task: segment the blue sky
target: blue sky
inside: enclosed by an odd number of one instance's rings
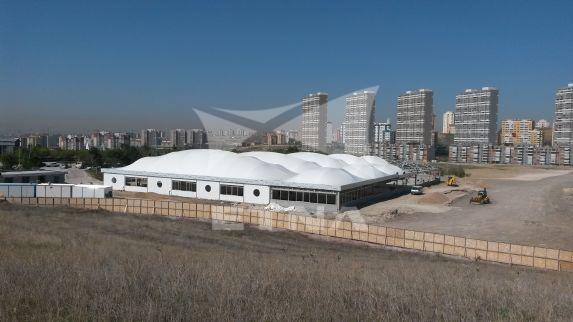
[[[48,128],[65,130],[105,128],[111,129],[156,127],[161,128],[190,127],[194,124],[193,106],[233,109],[260,109],[291,104],[310,91],[327,91],[333,98],[359,88],[379,85],[376,117],[381,120],[395,115],[396,96],[409,89],[428,88],[434,90],[436,115],[453,108],[455,94],[466,88],[493,86],[500,88],[500,118],[523,117],[553,119],[554,90],[573,82],[573,1],[238,1],[60,1],[0,0],[0,130],[44,130]]]

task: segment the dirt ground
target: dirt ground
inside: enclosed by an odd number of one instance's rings
[[[448,187],[442,184],[425,189],[425,194],[421,196],[407,195],[367,207],[360,210],[366,221],[379,223],[390,226],[477,238],[567,249],[573,249],[573,171],[568,169],[547,169],[516,166],[491,166],[467,169],[468,177],[459,179],[460,187]],[[488,205],[469,205],[469,197],[485,186],[493,203]]]

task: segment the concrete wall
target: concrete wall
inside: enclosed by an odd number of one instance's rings
[[[569,250],[530,246],[496,241],[491,241],[434,233],[334,220],[254,209],[247,206],[224,206],[161,200],[105,198],[6,198],[9,202],[44,207],[57,207],[66,206],[90,209],[100,209],[117,212],[134,214],[172,216],[216,220],[258,225],[270,228],[276,228],[364,242],[417,251],[461,257],[469,259],[501,263],[553,270],[573,272],[573,251]]]

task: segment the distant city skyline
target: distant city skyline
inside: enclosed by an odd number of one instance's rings
[[[566,41],[573,32],[573,2],[552,0],[552,6],[542,2],[492,1],[469,2],[445,1],[430,4],[414,1],[383,3],[372,1],[349,4],[321,1],[311,2],[238,2],[232,1],[202,2],[174,1],[169,3],[104,1],[81,3],[71,1],[41,2],[7,0],[0,3],[0,132],[46,132],[50,129],[67,132],[87,129],[194,128],[198,119],[191,109],[195,107],[214,107],[232,110],[256,110],[291,104],[307,93],[325,91],[333,97],[379,83],[375,121],[396,120],[396,98],[404,91],[414,88],[431,88],[434,93],[434,112],[437,116],[455,108],[455,95],[465,88],[495,87],[499,89],[499,118],[554,119],[555,90],[573,82],[573,42]],[[361,50],[348,46],[349,42],[361,44]]]

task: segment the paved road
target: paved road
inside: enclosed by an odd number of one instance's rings
[[[87,171],[83,169],[74,168],[71,168],[67,169],[66,181],[67,183],[78,184],[102,184],[102,181],[99,180],[90,176]]]

